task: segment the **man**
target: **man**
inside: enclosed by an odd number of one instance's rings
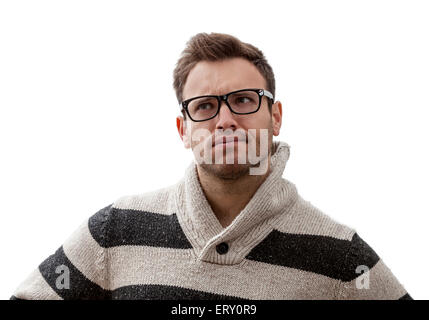
[[[12,299],[412,299],[376,253],[358,236],[355,230],[333,220],[300,196],[294,184],[282,177],[289,155],[290,145],[272,138],[279,135],[282,122],[282,103],[275,100],[275,83],[273,71],[260,50],[229,35],[200,33],[190,39],[174,71],[174,86],[182,115],[177,117],[177,129],[185,147],[192,149],[196,160],[187,169],[183,179],[174,185],[148,193],[122,197],[93,215],[76,230],[55,253],[46,259],[14,292]]]

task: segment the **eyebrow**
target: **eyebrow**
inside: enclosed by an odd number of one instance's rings
[[[193,95],[186,99],[182,99],[185,100],[198,96],[215,95],[224,95],[231,92],[243,89],[250,88],[254,88],[252,87],[241,87],[237,89],[215,90],[211,90],[213,91],[208,90],[204,90],[203,93],[197,95]]]

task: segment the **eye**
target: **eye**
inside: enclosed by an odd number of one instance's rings
[[[245,103],[251,101],[249,100],[252,100],[247,97],[241,97],[239,98],[240,102],[241,102]]]
[[[237,97],[236,99],[236,103],[243,103],[241,104],[249,103],[253,102],[253,99],[251,97],[245,96],[240,96],[242,97]]]
[[[212,108],[214,106],[210,103],[203,103],[198,105],[198,110],[208,110]]]

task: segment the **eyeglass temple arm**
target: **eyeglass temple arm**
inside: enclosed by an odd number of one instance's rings
[[[269,98],[274,101],[274,98],[272,93],[267,90],[263,90],[265,89],[261,90],[263,91],[263,95],[267,96]]]

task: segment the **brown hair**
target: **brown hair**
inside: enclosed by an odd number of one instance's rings
[[[266,81],[267,90],[275,96],[275,79],[273,71],[263,53],[256,47],[248,43],[243,42],[231,35],[219,33],[198,33],[191,38],[187,43],[180,58],[177,63],[173,73],[173,85],[179,104],[183,99],[183,89],[191,69],[200,61],[216,61],[236,57],[242,57],[254,64]],[[272,104],[270,99],[268,104],[270,112]],[[186,114],[182,111],[185,118]]]

